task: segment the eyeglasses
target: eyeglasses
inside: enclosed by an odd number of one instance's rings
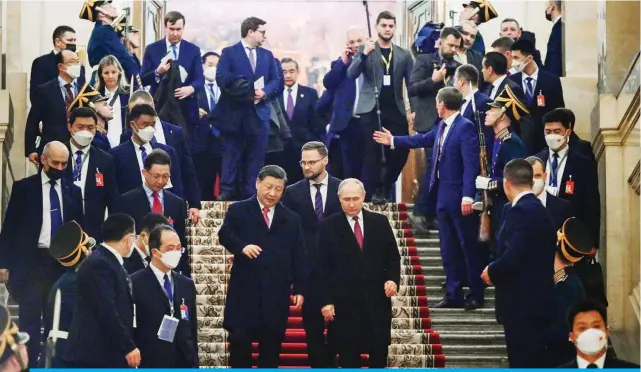
[[[167,251],[180,251],[182,255],[184,252],[185,254],[186,249],[185,247],[177,246],[167,246]]]
[[[327,157],[323,157],[317,160],[307,161],[301,161],[299,162],[300,166],[304,168],[307,166],[313,167],[315,165],[322,160],[326,158]]]
[[[260,32],[264,37],[266,34],[266,30],[256,30],[256,32]]]

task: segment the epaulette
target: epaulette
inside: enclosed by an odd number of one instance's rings
[[[559,270],[554,274],[554,284],[565,281],[568,277],[567,273],[566,273],[564,268]]]
[[[488,190],[496,190],[499,186],[498,180],[491,180],[488,184]]]
[[[512,134],[509,130],[508,128],[504,128],[495,136],[503,141],[505,141],[511,139]]]

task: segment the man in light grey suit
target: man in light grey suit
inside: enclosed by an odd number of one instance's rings
[[[367,133],[372,133],[366,140],[364,164],[367,195],[373,195],[371,201],[380,204],[388,202],[390,197],[392,186],[400,174],[407,160],[409,151],[400,149],[392,150],[385,148],[386,163],[381,168],[381,147],[372,139],[373,132],[378,129],[374,85],[374,79],[380,93],[379,98],[382,125],[396,136],[408,135],[408,122],[403,97],[403,80],[409,84],[413,64],[413,60],[410,52],[392,43],[396,25],[395,15],[388,11],[384,11],[377,16],[376,27],[378,35],[377,42],[371,39],[359,48],[359,52],[353,60],[347,72],[348,79],[358,79],[362,81],[357,92],[357,102],[356,114],[361,116],[361,124]],[[413,109],[409,117],[413,120]]]

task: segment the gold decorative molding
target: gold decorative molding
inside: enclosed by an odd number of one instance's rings
[[[616,128],[610,128],[600,129],[593,142],[593,147],[596,158],[598,162],[604,152],[606,146],[621,146],[626,140],[634,128],[640,117],[640,91],[638,88],[627,109]]]
[[[640,172],[641,162],[638,162],[628,179],[628,183],[635,191],[637,195],[641,195],[640,192],[640,184],[641,176]]]

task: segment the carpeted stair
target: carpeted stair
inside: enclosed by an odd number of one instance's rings
[[[402,259],[401,284],[398,295],[392,298],[393,306],[392,339],[388,362],[389,367],[409,367],[413,368],[436,367],[500,367],[505,365],[505,354],[504,339],[500,328],[494,320],[493,301],[493,289],[489,290],[485,309],[468,312],[457,309],[430,309],[428,305],[442,299],[443,293],[441,286],[444,276],[440,257],[437,233],[416,235],[407,221],[408,206],[404,204],[390,204],[382,206],[368,205],[369,209],[382,213],[387,216],[396,235]],[[217,237],[228,203],[224,202],[205,202],[201,211],[202,218],[198,225],[187,229],[188,240],[192,251],[193,276],[198,294],[199,354],[202,367],[223,367],[228,365],[228,347],[226,331],[222,327],[226,288],[233,256],[219,244]],[[281,355],[281,367],[308,367],[305,338],[300,311],[295,311],[292,307]]]

